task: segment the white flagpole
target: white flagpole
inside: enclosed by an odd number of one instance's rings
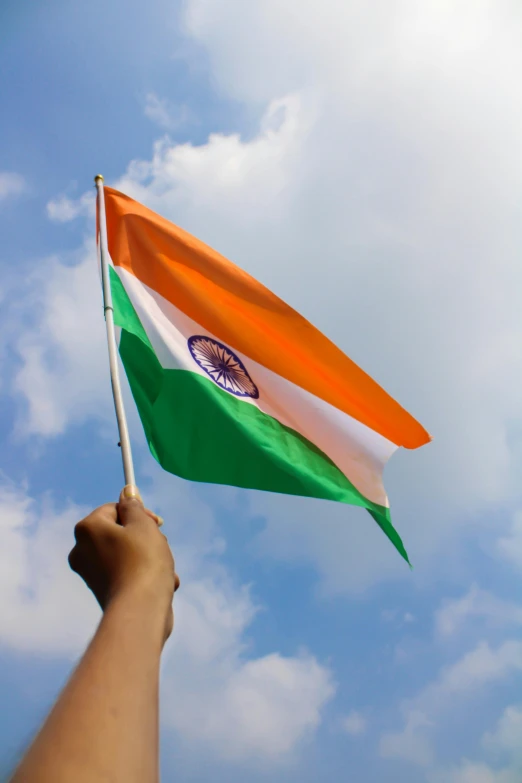
[[[97,202],[103,299],[104,313],[105,317],[111,382],[121,447],[125,484],[135,485],[135,479],[130,441],[123,401],[119,374],[117,345],[115,336],[113,308],[109,274],[109,255],[108,251],[106,217],[104,195],[103,176],[99,174],[95,178],[98,197]]]

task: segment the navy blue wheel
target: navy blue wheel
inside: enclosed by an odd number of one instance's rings
[[[227,346],[209,337],[195,334],[188,339],[188,347],[193,358],[202,370],[220,387],[238,397],[248,397],[256,399],[259,397],[259,391],[240,358]]]

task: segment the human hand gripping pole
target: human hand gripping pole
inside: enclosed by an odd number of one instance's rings
[[[144,507],[136,486],[126,485],[117,503],[106,504],[96,509],[77,524],[75,530],[76,543],[69,556],[70,565],[83,579],[94,594],[103,610],[103,616],[86,650],[46,720],[14,773],[11,783],[94,783],[107,779],[119,783],[159,783],[159,676],[161,651],[173,628],[172,598],[179,583],[172,554],[165,536],[160,532],[156,515]]]
[[[117,504],[106,504],[98,508],[75,526],[76,543],[69,556],[69,562],[72,569],[82,577],[95,596],[104,611],[112,604],[121,600],[152,601],[156,611],[163,608],[165,615],[165,641],[171,633],[173,626],[172,600],[174,592],[179,586],[179,578],[175,572],[174,560],[166,538],[158,529],[163,520],[144,506],[137,487],[128,484],[122,491]]]

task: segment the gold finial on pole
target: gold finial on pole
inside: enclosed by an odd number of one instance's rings
[[[95,183],[99,182],[97,181],[99,180],[103,182],[104,180],[104,178],[102,174],[97,174],[94,178]]]

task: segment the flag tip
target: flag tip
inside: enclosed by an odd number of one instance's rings
[[[94,178],[95,183],[99,180],[104,181],[104,178],[102,174],[97,174]]]

